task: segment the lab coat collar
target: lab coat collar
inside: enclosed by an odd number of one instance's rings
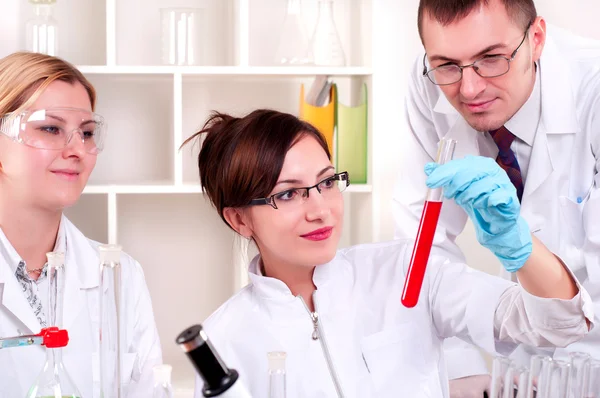
[[[559,134],[576,133],[580,131],[579,121],[578,123],[576,104],[573,91],[576,86],[576,82],[572,82],[571,78],[570,68],[565,59],[559,50],[556,43],[552,38],[552,29],[549,25],[547,38],[543,52],[539,62],[541,79],[542,113],[542,121],[546,130],[546,134]]]
[[[540,68],[542,120],[548,134],[562,134],[579,132],[580,128],[577,117],[576,108],[573,90],[574,85],[570,78],[570,69],[552,37],[552,27],[549,26],[547,38],[542,55],[538,64]],[[450,115],[454,114],[465,123],[456,123],[462,126],[468,125],[441,91],[433,110],[438,113]],[[469,127],[470,132],[476,131]]]
[[[293,299],[295,298],[287,285],[279,279],[263,276],[260,269],[260,261],[261,259],[260,254],[254,257],[249,266],[249,278],[257,293],[261,296],[271,299],[275,298],[284,299]],[[318,290],[324,289],[328,284],[333,265],[331,262],[325,264],[316,266],[313,275],[313,281]]]

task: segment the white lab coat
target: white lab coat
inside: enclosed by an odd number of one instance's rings
[[[442,342],[445,337],[460,336],[491,352],[508,353],[516,346],[511,342],[494,342],[494,314],[503,292],[515,283],[473,270],[460,263],[452,263],[432,254],[417,306],[409,310],[399,302],[412,247],[410,240],[356,246],[338,251],[333,261],[315,268],[313,280],[317,288],[313,297],[322,335],[318,341],[313,340],[314,324],[309,311],[301,298],[293,296],[285,284],[279,280],[259,275],[258,256],[250,264],[250,284],[230,299],[203,323],[206,333],[228,367],[236,369],[240,374],[240,379],[255,398],[269,397],[267,352],[286,351],[287,398],[337,397],[332,374],[336,375],[344,397],[376,398],[395,397],[448,397],[446,370],[442,353]],[[578,332],[550,328],[567,319],[551,319],[557,300],[533,299],[541,317],[535,325],[547,325],[545,330],[534,327],[532,333],[524,333],[531,306],[527,303],[525,317],[516,310],[523,291],[517,288],[517,298],[511,302],[511,312],[506,317],[518,323],[515,335],[530,336],[540,343],[546,339],[571,341],[587,333],[581,310],[586,311],[585,293],[575,298],[577,302],[574,319]],[[202,381],[198,377],[195,398],[201,398]],[[587,299],[588,311],[592,306]]]
[[[69,344],[63,350],[63,363],[80,391],[83,398],[98,397],[98,376],[99,264],[98,243],[87,239],[64,215],[62,221],[67,241],[65,267],[64,328],[69,332]],[[130,397],[151,397],[153,385],[152,365],[162,363],[162,354],[148,291],[141,266],[126,253],[121,258],[124,299],[124,325],[126,332],[126,348],[123,358],[123,381],[127,386]],[[11,267],[6,261],[9,257],[6,247],[0,247],[0,336],[7,337],[40,332],[40,325],[24,295]],[[37,346],[0,349],[0,398],[24,397],[29,388],[34,382],[46,361],[45,348]]]
[[[549,26],[546,44],[539,62],[541,81],[541,119],[534,141],[522,201],[521,214],[528,222],[531,232],[556,254],[560,256],[583,283],[595,302],[596,313],[600,313],[600,55],[600,42],[574,36],[556,27]],[[397,237],[415,237],[426,192],[424,165],[434,160],[439,140],[445,136],[458,140],[455,159],[470,154],[496,158],[497,148],[489,135],[473,130],[447,100],[439,88],[422,76],[422,54],[415,63],[410,81],[405,113],[408,125],[402,145],[400,174],[395,190],[393,207]],[[445,201],[434,242],[459,261],[464,258],[453,240],[464,230],[467,219],[466,213],[452,201]],[[451,378],[486,372],[484,364],[476,350],[448,350],[446,359],[452,374]],[[600,359],[600,330],[594,330],[582,341],[567,348],[556,350],[555,356],[565,356],[568,351],[585,351]],[[529,355],[515,354],[515,358],[524,364],[528,363]]]

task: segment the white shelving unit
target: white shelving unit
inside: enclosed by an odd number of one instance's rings
[[[335,0],[335,18],[348,62],[348,67],[277,67],[271,61],[285,12],[286,0],[78,0],[57,0],[56,17],[60,25],[59,55],[76,65],[93,82],[98,94],[97,112],[106,118],[109,128],[106,150],[98,157],[97,166],[79,203],[66,213],[91,239],[119,244],[142,264],[151,294],[165,362],[174,365],[173,382],[179,397],[189,397],[193,388],[193,370],[174,342],[176,335],[186,327],[202,321],[246,282],[239,241],[223,223],[201,192],[196,164],[197,147],[179,148],[184,139],[200,128],[213,109],[240,115],[259,107],[268,107],[298,115],[300,83],[309,86],[315,75],[329,75],[337,83],[340,102],[351,105],[360,101],[361,86],[365,81],[369,88],[369,104],[373,103],[371,52],[372,29],[371,0]],[[163,66],[160,62],[160,7],[200,7],[205,13],[204,60],[203,65],[186,67]],[[345,194],[346,206],[345,228],[340,246],[373,241],[378,237],[378,203],[373,200],[379,184],[373,180],[374,156],[369,152],[369,185],[351,185]],[[0,34],[11,39],[0,41],[0,57],[24,48],[24,27],[32,9],[26,0],[3,0],[0,16]],[[309,33],[316,19],[316,0],[304,0],[303,9]],[[369,108],[369,148],[373,148],[372,112]]]

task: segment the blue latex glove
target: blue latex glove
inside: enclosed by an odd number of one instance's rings
[[[428,163],[425,167],[425,172],[428,176],[426,183],[429,188],[437,188],[442,187],[446,198],[452,199],[465,210],[475,225],[477,238],[480,244],[492,251],[499,259],[506,270],[512,273],[521,268],[530,256],[532,249],[532,240],[528,225],[520,215],[520,204],[514,187],[505,171],[491,158],[476,156],[468,156],[463,159],[453,160],[443,165]]]

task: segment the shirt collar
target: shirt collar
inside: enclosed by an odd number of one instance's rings
[[[535,83],[531,95],[525,103],[510,120],[505,123],[505,127],[513,134],[521,140],[532,147],[541,117],[541,98],[540,75],[540,68],[536,65]]]

